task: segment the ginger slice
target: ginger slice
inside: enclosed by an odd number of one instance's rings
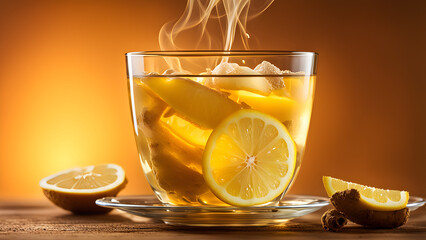
[[[280,75],[284,72],[277,67],[273,64],[267,61],[263,61],[263,62],[256,66],[254,70],[254,71],[259,73],[263,75]],[[272,88],[272,90],[276,90],[285,88],[286,87],[282,77],[266,77],[267,82],[268,81]]]
[[[336,192],[330,199],[331,202],[336,209],[341,212],[351,221],[358,224],[362,225],[366,227],[375,228],[396,228],[405,224],[410,214],[409,208],[404,208],[399,210],[391,211],[382,211],[372,210],[368,208],[365,204],[360,201],[360,193],[355,189],[348,189],[348,190]]]
[[[218,65],[212,70],[211,75],[226,75],[228,76],[214,77],[210,80],[206,82],[206,86],[217,89],[234,90],[244,90],[266,96],[270,94],[273,88],[270,82],[265,77],[261,76],[261,73],[257,72],[246,66],[240,66],[236,63],[223,62]]]
[[[189,144],[184,141],[170,132],[160,119],[166,110],[168,105],[154,94],[150,89],[143,87],[143,93],[150,103],[143,107],[137,118],[138,130],[144,137],[148,145],[150,154],[145,156],[148,163],[151,168],[159,187],[169,193],[169,197],[174,196],[173,202],[177,203],[182,202],[181,195],[186,197],[185,201],[193,202],[197,202],[197,196],[209,190],[204,180],[201,168],[201,164],[203,149]],[[150,183],[156,186],[156,183]]]

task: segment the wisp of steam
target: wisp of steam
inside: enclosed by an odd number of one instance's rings
[[[185,10],[181,17],[175,22],[171,22],[164,25],[161,29],[159,35],[159,42],[161,51],[180,50],[188,50],[211,49],[228,51],[232,48],[238,28],[242,44],[244,49],[249,49],[248,43],[249,35],[246,30],[247,21],[256,17],[266,10],[273,2],[273,0],[188,0]],[[187,44],[192,44],[191,48],[181,47],[178,43],[179,36],[186,41]],[[214,28],[218,31],[208,31],[208,28]],[[223,39],[213,39],[217,36],[221,36]]]

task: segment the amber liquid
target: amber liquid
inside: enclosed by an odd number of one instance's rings
[[[143,170],[154,192],[163,203],[175,205],[225,205],[210,190],[203,177],[202,167],[202,158],[205,145],[212,129],[203,128],[187,120],[176,110],[167,104],[152,90],[143,82],[143,77],[133,77],[129,82],[129,94],[131,98],[132,114],[139,156]],[[285,104],[280,105],[280,101],[275,101],[273,105],[267,104],[270,99],[263,101],[252,98],[248,104],[253,109],[267,113],[282,121],[287,128],[297,146],[297,157],[296,168],[292,183],[300,167],[308,130],[312,106],[315,76],[297,76],[291,75],[283,78],[286,87],[272,92],[268,97],[277,98],[283,97],[296,102],[291,109]],[[228,92],[229,98],[237,102],[243,101],[234,95],[235,91],[222,90],[224,92]],[[272,203],[276,202],[289,190],[290,185],[279,198],[275,199]]]

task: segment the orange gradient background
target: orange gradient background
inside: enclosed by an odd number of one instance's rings
[[[130,183],[122,194],[152,194],[140,166],[132,130],[127,91],[125,61],[124,54],[131,51],[158,50],[158,32],[164,23],[177,19],[184,10],[185,1],[105,1],[43,1],[4,1],[0,2],[0,198],[42,198],[42,193],[38,185],[40,179],[63,169],[101,163],[117,163],[125,169]],[[314,51],[320,54],[316,94],[306,153],[300,173],[291,191],[296,194],[326,195],[321,182],[321,175],[329,175],[373,186],[408,190],[413,195],[426,196],[425,174],[426,166],[426,30],[425,1],[277,1],[262,15],[247,24],[254,49],[269,49]]]

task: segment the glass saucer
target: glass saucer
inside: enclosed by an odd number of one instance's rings
[[[114,208],[136,215],[162,221],[167,224],[182,226],[202,226],[209,227],[216,226],[221,227],[244,226],[264,226],[281,224],[293,218],[296,218],[314,212],[325,206],[329,205],[328,198],[314,196],[298,195],[286,195],[284,199],[280,201],[279,206],[239,207],[219,207],[205,206],[201,207],[197,206],[177,206],[163,205],[154,195],[144,195],[140,196],[130,196],[108,197],[96,200],[96,204],[103,207]],[[407,208],[413,211],[424,205],[426,201],[419,197],[410,196]]]
[[[259,226],[276,225],[287,221],[290,219],[302,216],[313,212],[329,204],[328,199],[323,197],[298,195],[288,195],[276,206],[241,207],[193,206],[176,206],[164,205],[154,196],[146,195],[144,196],[130,196],[108,197],[96,200],[96,204],[103,207],[114,208],[136,215],[162,221],[166,224],[184,226],[219,226],[223,227],[236,226]]]

